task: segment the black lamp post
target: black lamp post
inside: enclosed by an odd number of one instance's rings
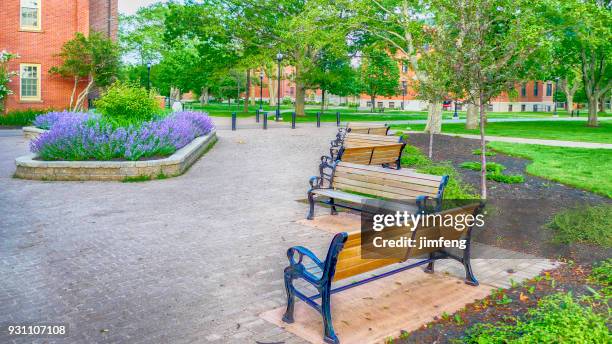
[[[453,119],[457,120],[460,117],[458,117],[457,100],[454,100],[454,112]]]
[[[281,82],[281,62],[283,58],[283,54],[279,52],[276,57],[277,57],[278,65],[278,79],[277,100],[277,106],[276,117],[276,121],[280,121],[280,102]]]
[[[260,71],[260,110],[264,109],[263,108],[262,106],[263,102],[263,84],[264,72],[262,71]]]
[[[148,70],[147,79],[147,90],[150,90],[151,85],[150,81],[151,67],[151,62],[148,62],[147,65],[147,72]]]
[[[557,117],[558,116],[557,111],[557,92],[559,80],[561,78],[557,77],[555,79],[555,88],[553,98],[554,106],[553,117]]]

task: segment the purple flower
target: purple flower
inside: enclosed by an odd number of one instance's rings
[[[118,159],[136,160],[146,157],[162,155],[169,155],[188,144],[197,137],[205,135],[215,129],[212,120],[206,114],[199,112],[190,112],[186,111],[175,113],[167,117],[157,120],[144,122],[138,127],[133,126],[114,128],[97,115],[65,112],[57,113],[49,113],[38,117],[35,123],[39,127],[44,126],[48,127],[49,131],[41,135],[30,143],[31,152],[38,153],[44,160],[103,160]]]

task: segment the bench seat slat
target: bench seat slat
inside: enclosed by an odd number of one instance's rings
[[[357,190],[353,190],[352,186],[357,188],[371,190],[371,192],[365,192],[363,193],[384,197],[379,193],[393,193],[399,195],[411,197],[413,198],[421,195],[432,196],[437,196],[437,189],[419,190],[415,190],[415,188],[411,188],[409,184],[405,184],[398,186],[374,183],[369,181],[363,181],[352,178],[348,178],[341,176],[334,176],[334,187],[340,189],[344,186],[350,186],[347,190],[359,191]]]
[[[437,182],[439,184],[443,177],[428,174],[418,173],[413,170],[409,169],[394,170],[386,169],[376,166],[369,166],[347,162],[342,161],[338,163],[337,168],[344,168],[363,171],[372,172],[381,172],[385,174],[403,177],[412,177],[416,179],[420,179],[426,181],[428,180]]]
[[[394,188],[406,189],[421,192],[426,195],[430,195],[431,194],[436,195],[437,193],[438,187],[431,186],[427,185],[422,185],[411,183],[406,183],[406,182],[393,179],[388,179],[372,176],[359,174],[347,173],[343,171],[337,171],[334,176],[336,178],[347,178],[352,180],[359,181],[376,185],[384,186],[388,186]]]
[[[326,189],[317,189],[313,190],[313,194],[321,195],[322,196],[357,204],[363,204],[367,200],[371,200],[370,198],[346,192],[340,190]],[[415,213],[418,211],[418,207],[415,205],[395,202],[389,201],[380,201],[385,203],[380,207],[384,207],[385,210],[394,211],[406,211],[410,213]]]

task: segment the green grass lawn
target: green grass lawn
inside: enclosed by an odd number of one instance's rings
[[[606,149],[595,149],[554,147],[538,145],[518,144],[498,142],[492,142],[488,145],[494,150],[508,155],[530,159],[532,162],[526,168],[527,173],[564,184],[612,198],[612,150]]]
[[[492,122],[487,125],[486,130],[486,135],[495,136],[514,137],[544,139],[555,140],[612,143],[612,122],[608,121],[600,121],[599,127],[595,128],[587,127],[585,122],[537,121],[539,122]],[[442,131],[446,133],[467,134],[479,135],[479,130],[466,130],[463,123],[443,124]],[[407,130],[422,131],[425,126],[416,124],[414,125],[392,125],[392,128],[399,130]]]

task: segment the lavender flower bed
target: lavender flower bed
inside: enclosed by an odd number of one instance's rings
[[[133,126],[116,128],[97,115],[78,113],[51,113],[40,116],[35,121],[36,126],[46,126],[50,130],[31,142],[30,147],[31,151],[38,154],[42,160],[69,160],[73,161],[90,160],[112,160],[116,159],[135,160],[156,156],[166,156],[187,145],[195,138],[210,133],[214,128],[212,121],[206,114],[199,112],[190,112],[186,111],[175,113],[162,119],[142,123],[140,126]]]

